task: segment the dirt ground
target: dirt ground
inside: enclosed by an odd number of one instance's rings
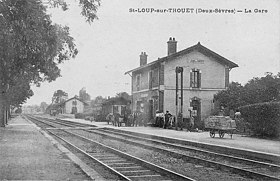
[[[8,126],[5,128],[0,128],[0,180],[89,180],[90,178],[73,162],[65,155],[52,145],[50,141],[45,137],[31,124],[20,117],[17,117],[10,121]]]

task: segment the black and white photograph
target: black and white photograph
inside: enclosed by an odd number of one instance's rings
[[[280,180],[280,0],[274,0],[120,0],[0,0],[0,180],[82,180],[111,181],[121,180],[138,181],[176,181],[180,180],[193,181],[265,181]]]

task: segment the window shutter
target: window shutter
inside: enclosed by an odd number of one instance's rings
[[[201,71],[199,71],[198,76],[198,88],[202,87],[201,86]]]
[[[164,66],[165,65],[161,64],[159,72],[159,83],[160,85],[164,85]]]
[[[193,72],[191,70],[190,75],[190,87],[192,87],[193,77]]]
[[[149,73],[149,89],[152,89],[153,81],[153,75],[151,70]]]
[[[229,68],[225,68],[225,87],[227,88],[229,85]]]

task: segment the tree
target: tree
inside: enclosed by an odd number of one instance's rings
[[[252,79],[244,86],[245,92],[244,100],[249,104],[252,104],[266,102],[280,101],[280,72],[276,75],[271,74],[273,73],[267,72],[265,77],[257,78],[256,77]]]
[[[8,99],[6,99],[6,104],[4,108],[6,109],[6,113],[8,116],[9,119],[11,115],[11,107],[20,107],[22,103],[26,101],[26,99],[32,96],[33,95],[33,91],[30,88],[30,87],[29,83],[24,81],[25,78],[23,77],[16,79],[14,85],[10,86],[6,93],[6,97],[7,95]],[[5,123],[7,123],[7,120],[5,120]],[[1,116],[1,112],[0,114]]]
[[[130,100],[131,98],[131,96],[126,92],[119,92],[121,93],[117,93],[116,96],[117,97],[121,97],[127,100]]]
[[[241,106],[246,104],[246,103],[243,99],[243,90],[244,88],[240,83],[236,82],[231,82],[229,85],[228,89],[221,91],[214,95],[214,101],[217,102],[218,102],[218,107],[222,106],[226,108],[226,113],[227,115],[230,109],[234,110]]]
[[[100,5],[100,0],[79,0],[78,2],[75,0],[76,4],[81,7],[81,15],[85,17],[86,21],[86,22],[91,23],[96,19],[98,19],[97,15],[96,15],[98,8]],[[65,11],[69,9],[69,4],[66,3],[65,0],[46,0],[46,4],[50,7],[61,7],[62,10]]]
[[[63,10],[67,10],[69,7],[64,0],[47,0],[43,2],[39,0],[2,0],[0,3],[0,62],[0,126],[5,126],[5,115],[10,106],[22,104],[28,98],[34,94],[30,89],[30,84],[36,84],[38,87],[42,81],[53,81],[60,76],[60,70],[57,65],[65,61],[75,57],[78,52],[75,47],[74,40],[69,34],[69,28],[52,23],[50,16],[46,14],[46,5],[53,7],[62,7]],[[97,18],[96,13],[97,9],[100,4],[100,0],[80,0],[79,5],[82,10],[81,14],[86,18],[86,21],[90,23]]]
[[[9,99],[7,99],[7,104],[17,107],[19,107],[21,103],[25,102],[26,99],[32,96],[33,96],[33,92],[30,88],[30,84],[26,81],[24,77],[20,77],[14,80],[14,85],[11,85],[6,93],[6,94]]]
[[[58,90],[54,92],[52,99],[52,104],[57,104],[62,102],[66,100],[67,98],[68,100],[68,94],[62,90]]]
[[[40,107],[41,111],[44,113],[45,113],[48,106],[49,105],[45,102],[41,102]]]
[[[16,109],[15,112],[17,114],[21,114],[22,112],[22,108],[20,107]]]
[[[97,96],[95,99],[91,100],[91,104],[90,102],[91,107],[94,107],[95,105],[99,105],[103,103],[106,99],[101,96]]]
[[[221,106],[226,107],[228,112],[231,109],[235,110],[236,109],[241,106],[258,103],[269,102],[273,102],[280,101],[280,73],[276,74],[278,75],[273,75],[272,73],[268,72],[265,77],[257,78],[256,77],[250,80],[243,87],[240,83],[236,82],[232,82],[227,90],[224,90],[219,92],[215,95],[214,96],[214,101],[218,102],[220,107]]]
[[[85,102],[86,102],[90,101],[91,97],[90,96],[86,91],[86,88],[85,87],[83,88],[79,91],[79,98]]]

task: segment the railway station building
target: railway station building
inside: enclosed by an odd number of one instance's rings
[[[89,105],[88,104],[80,99],[76,96],[73,97],[59,104],[61,105],[59,105],[61,108],[62,114],[70,114],[83,113],[84,111],[85,106]]]
[[[132,79],[132,111],[140,111],[146,113],[149,119],[155,118],[156,111],[164,112],[168,110],[171,114],[176,115],[176,108],[175,104],[176,100],[176,82],[178,79],[180,89],[183,93],[177,92],[177,98],[178,102],[181,102],[181,95],[183,95],[183,103],[182,110],[183,118],[190,118],[190,112],[194,118],[196,127],[201,127],[203,120],[209,116],[214,108],[213,98],[216,93],[227,88],[229,84],[229,73],[232,68],[238,67],[238,65],[202,45],[200,42],[192,46],[177,52],[177,41],[171,37],[167,43],[167,56],[160,58],[149,63],[147,63],[147,55],[145,51],[140,54],[140,66],[124,73],[130,75]],[[176,67],[180,67],[182,70],[176,81]],[[182,82],[182,88],[180,87]]]

